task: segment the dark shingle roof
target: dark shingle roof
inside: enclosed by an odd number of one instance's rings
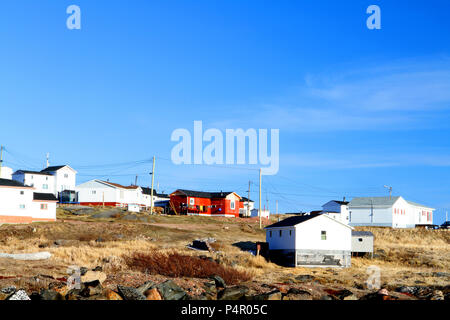
[[[50,166],[40,171],[43,172],[53,172],[58,170],[66,166],[67,165],[62,165],[58,166]]]
[[[298,224],[309,220],[319,216],[322,215],[319,213],[315,213],[313,214],[305,215],[290,217],[275,223],[266,227],[265,228],[286,227],[290,226],[294,226]]]
[[[254,202],[254,201],[250,199],[250,200],[246,197],[241,197],[240,203],[241,202],[245,202],[249,201],[250,202]]]
[[[21,173],[29,174],[33,174],[42,175],[51,176],[51,174],[46,172],[39,171],[23,170],[18,170],[14,173],[22,172]]]
[[[350,202],[347,201],[344,201],[332,200],[335,202],[342,205],[346,205]]]
[[[217,198],[224,198],[234,192],[206,192],[189,190],[181,189],[176,190],[183,193],[186,195],[186,196],[204,198],[210,198],[208,199]]]
[[[153,195],[156,196],[163,198],[169,198],[171,197],[167,194],[162,193],[158,193],[154,188],[153,193]],[[151,195],[151,188],[143,187],[141,187],[143,192],[143,194],[150,195]]]
[[[1,178],[0,181],[0,186],[6,186],[17,187],[21,187],[32,188],[30,187],[25,185],[19,182],[14,180],[6,179]]]
[[[33,193],[33,200],[48,201],[58,201],[58,199],[53,195],[55,194],[47,193]]]
[[[352,231],[352,236],[373,236],[373,233],[369,231]]]

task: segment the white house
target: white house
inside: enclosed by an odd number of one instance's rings
[[[349,204],[349,224],[353,226],[379,226],[397,228],[412,228],[418,225],[431,225],[433,222],[433,208],[406,200],[400,196],[391,197],[362,197],[354,198]]]
[[[151,188],[145,187],[141,187],[142,191],[142,195],[143,201],[140,203],[144,206],[150,208],[151,206]],[[170,196],[168,194],[158,193],[154,188],[153,191],[153,204],[155,207],[155,204],[163,202],[168,201],[170,200]]]
[[[35,192],[46,193],[50,193],[54,194],[55,184],[55,177],[49,173],[33,171],[25,170],[18,170],[12,174],[12,179],[21,183],[28,186],[34,187]]]
[[[50,166],[40,171],[43,173],[47,173],[55,177],[54,189],[50,191],[59,198],[61,192],[66,191],[74,191],[76,184],[76,177],[77,171],[76,171],[68,165],[62,165],[58,166]]]
[[[266,227],[266,241],[269,245],[269,250],[271,259],[285,265],[308,267],[349,267],[351,264],[351,253],[352,227],[333,218],[325,214],[317,213],[290,217]]]
[[[41,193],[35,192],[35,187],[27,186],[20,182],[15,180],[5,179],[0,179],[0,223],[29,223],[39,221],[56,221],[56,207],[57,199],[52,193]]]
[[[241,205],[240,204],[239,215],[243,217],[248,217],[252,216],[251,212],[254,208],[254,201],[249,199],[245,197],[242,197],[240,201]]]
[[[0,168],[0,178],[5,179],[12,179],[13,169],[10,168],[5,166],[1,166]],[[0,164],[1,165],[1,162]]]
[[[115,183],[94,179],[79,185],[75,189],[77,193],[78,202],[82,205],[102,205],[109,206],[126,207],[129,205],[137,204],[141,206],[145,206],[141,187],[137,186],[125,186]]]
[[[348,206],[349,202],[345,201],[331,200],[322,206],[322,213],[326,214],[334,219],[335,219],[343,223],[348,224],[349,222],[349,211]]]

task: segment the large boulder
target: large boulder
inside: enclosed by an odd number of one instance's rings
[[[153,288],[146,291],[145,294],[147,300],[162,300],[161,294],[159,292],[156,288]]]
[[[216,288],[226,288],[226,284],[224,280],[220,276],[216,275],[215,275],[211,277],[210,278],[214,281]]]
[[[217,296],[218,300],[240,300],[244,299],[249,290],[247,287],[243,286],[235,286],[233,287],[229,287],[224,289],[219,292]]]
[[[135,288],[118,285],[117,288],[120,295],[124,300],[146,300],[146,297]]]
[[[86,283],[84,282],[89,282],[98,281],[101,283],[102,283],[106,280],[107,276],[106,274],[100,271],[96,271],[88,270],[90,271],[86,271],[84,275],[81,276],[81,282]]]
[[[146,281],[145,283],[140,286],[141,287],[136,288],[137,291],[142,294],[145,295],[146,292],[151,289],[155,286],[155,283],[151,281]]]
[[[282,300],[282,294],[279,290],[275,290],[273,291],[257,295],[251,296],[246,296],[246,300],[260,300],[258,301],[267,300]]]
[[[80,294],[80,295],[84,297],[88,297],[102,294],[103,290],[103,288],[99,280],[93,280],[95,281],[85,282],[82,284],[82,288]]]
[[[157,285],[156,287],[164,300],[184,300],[188,299],[188,295],[187,294],[182,288],[177,285],[171,280],[167,280]]]
[[[287,292],[283,297],[283,300],[311,300],[313,299],[311,293],[305,290],[303,290],[295,288],[290,288]]]
[[[40,296],[40,300],[51,300],[49,301],[58,300],[64,300],[64,297],[58,292],[54,290],[47,289],[43,289],[42,291],[41,289],[39,296]]]

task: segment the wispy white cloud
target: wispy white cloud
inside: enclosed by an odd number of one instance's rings
[[[440,126],[448,126],[448,122],[442,122],[442,113],[447,114],[450,110],[450,61],[446,57],[423,62],[400,62],[370,69],[348,70],[344,72],[324,75],[306,75],[304,83],[288,94],[272,102],[235,108],[229,119],[211,123],[211,126],[221,128],[233,128],[237,126],[260,128],[278,128],[289,131],[300,132],[335,131],[390,130],[410,130],[418,127],[422,129]]]

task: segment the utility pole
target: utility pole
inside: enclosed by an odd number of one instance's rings
[[[153,156],[153,160],[152,173],[151,172],[152,177],[151,194],[151,205],[150,214],[153,214],[153,207],[154,203],[153,202],[153,196],[154,180],[155,164],[155,156]]]
[[[2,167],[3,157],[3,146],[0,146],[0,178],[2,177],[1,174]]]
[[[278,200],[276,200],[276,213],[278,216]]]
[[[448,211],[446,211],[446,221],[445,222],[449,221],[448,220]]]
[[[391,200],[392,194],[392,187],[385,185],[384,186],[385,188],[389,189],[389,200]]]
[[[261,221],[262,215],[261,209],[262,205],[261,195],[262,181],[262,171],[260,167],[259,174],[259,219],[260,229],[262,229],[262,219]]]
[[[247,217],[250,217],[250,192],[251,181],[249,179],[248,194],[247,209]]]
[[[138,176],[139,175],[136,175],[135,180],[135,184],[133,185],[137,186]]]

